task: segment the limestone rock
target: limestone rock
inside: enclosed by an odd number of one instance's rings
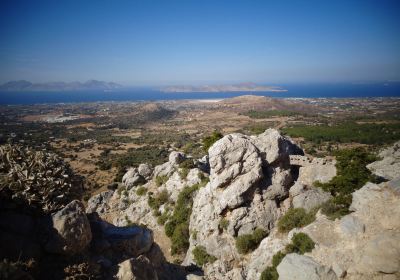
[[[157,274],[149,260],[145,256],[140,256],[137,258],[132,258],[125,261],[119,264],[119,269],[117,275],[117,279],[122,280],[158,280]]]
[[[282,136],[277,130],[273,129],[267,129],[265,132],[255,137],[254,142],[255,144],[261,152],[264,159],[270,164],[276,163],[278,161],[288,163],[289,159],[289,155],[297,154],[302,155],[304,154],[302,150],[290,140]]]
[[[122,179],[122,183],[129,189],[135,186],[143,184],[146,182],[146,179],[139,173],[137,168],[131,168],[125,173]]]
[[[184,161],[186,159],[186,155],[183,153],[175,151],[174,151],[170,153],[169,158],[169,162],[172,164],[177,165]]]
[[[305,256],[293,253],[285,256],[281,263],[278,265],[277,270],[279,274],[279,279],[282,280],[336,280],[337,278],[336,274],[330,269],[314,261],[312,258]]]
[[[83,206],[81,202],[74,200],[68,204],[62,209],[52,215],[52,221],[53,231],[50,239],[45,248],[48,252],[68,255],[82,252],[90,242],[92,238],[91,228]]]
[[[366,272],[379,272],[387,274],[395,273],[400,271],[400,233],[390,232],[386,232],[376,236],[376,237],[369,241],[364,249],[360,254],[361,257],[360,260],[356,265],[355,270],[365,273]]]
[[[210,184],[213,189],[221,189],[220,199],[219,200],[220,212],[227,208],[233,209],[246,201],[245,194],[250,189],[263,178],[261,157],[258,150],[247,136],[239,134],[232,134],[224,137],[215,143],[209,150],[210,165],[211,169],[210,178]]]
[[[366,166],[375,174],[386,179],[391,180],[397,177],[400,177],[400,140],[392,146],[380,152],[379,156],[383,159],[372,163]]]
[[[99,213],[105,213],[108,209],[109,211],[110,207],[109,203],[114,193],[114,191],[110,190],[109,191],[105,191],[91,197],[88,201],[88,205],[86,211],[88,213],[98,212]]]
[[[138,173],[147,180],[149,180],[150,179],[153,172],[152,167],[150,164],[143,163],[138,166]]]
[[[295,165],[300,166],[299,171],[299,176],[297,181],[304,185],[311,186],[317,181],[324,183],[329,182],[336,174],[336,166],[335,168],[336,161],[329,161],[325,159],[317,158],[309,159],[308,157],[294,156],[291,159],[291,164]]]
[[[340,220],[340,228],[343,234],[345,234],[351,236],[362,233],[365,231],[365,225],[356,217],[352,215],[347,215]]]
[[[328,193],[319,188],[313,188],[313,187],[293,197],[293,201],[292,201],[294,209],[295,208],[303,208],[307,210],[311,210],[311,209],[320,205],[330,199],[332,196]]]

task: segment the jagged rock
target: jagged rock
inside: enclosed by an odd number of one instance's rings
[[[136,257],[144,253],[149,252],[153,244],[153,233],[150,229],[140,226],[135,225],[131,226],[116,226],[100,219],[96,213],[90,215],[90,222],[92,229],[94,238],[93,243],[98,247],[97,251],[101,252],[107,249],[110,249],[116,253],[130,255],[128,256]]]
[[[248,262],[247,269],[247,279],[260,279],[261,274],[264,269],[269,265],[271,265],[272,257],[278,252],[284,250],[285,246],[289,243],[286,239],[277,238],[276,234],[272,234],[266,238],[262,241],[257,249],[252,253]]]
[[[375,174],[386,179],[391,180],[400,177],[400,140],[392,146],[380,152],[379,156],[383,159],[372,163],[366,166]]]
[[[292,203],[294,208],[303,208],[307,210],[311,210],[311,209],[320,205],[333,197],[328,193],[319,188],[315,188],[311,187],[311,188],[293,197]]]
[[[199,169],[195,168],[190,170],[186,178],[182,178],[179,172],[179,171],[173,173],[165,184],[165,188],[166,188],[170,195],[171,200],[176,201],[180,192],[187,186],[191,186],[193,185],[201,182],[201,180],[199,176],[201,171]]]
[[[361,272],[365,274],[367,272],[374,273],[378,272],[388,274],[392,274],[400,271],[400,232],[385,232],[378,235],[374,238],[370,240],[360,254],[361,257],[359,261],[355,266],[355,270]]]
[[[92,237],[91,228],[82,203],[76,200],[74,200],[67,205],[62,209],[52,215],[52,233],[50,238],[45,247],[46,251],[53,253],[72,255],[83,251],[91,241]]]
[[[263,159],[270,164],[273,164],[279,161],[279,162],[287,164],[289,163],[289,155],[304,155],[303,151],[296,145],[288,139],[282,136],[277,130],[273,129],[268,129],[263,133],[254,138],[254,143],[258,148],[261,151]]]
[[[311,258],[307,256],[300,255],[293,253],[285,256],[281,263],[278,265],[277,270],[279,274],[279,280],[293,280],[295,279],[300,280],[336,280],[337,278],[336,274],[330,269],[316,262]]]
[[[249,207],[243,207],[234,209],[230,218],[231,222],[228,228],[229,233],[233,236],[248,234],[252,233],[256,228],[261,228],[268,232],[273,226],[279,215],[278,212],[278,208],[274,200],[266,200],[262,201],[261,195],[256,194],[254,198]]]
[[[105,191],[91,197],[88,201],[88,205],[86,211],[88,213],[96,212],[101,213],[103,213],[110,209],[110,207],[109,203],[114,193],[114,191],[110,190],[109,191]]]
[[[356,234],[363,233],[365,230],[365,226],[358,218],[351,215],[347,215],[340,220],[340,228],[342,232],[343,233],[351,236]]]
[[[208,173],[210,172],[210,168],[208,155],[205,155],[205,156],[198,160],[197,160],[196,164],[198,168],[202,171],[206,173]]]
[[[174,151],[170,153],[169,158],[169,162],[172,164],[177,165],[184,161],[186,159],[186,155],[183,153],[175,151]]]
[[[138,166],[138,173],[147,180],[149,180],[150,179],[153,172],[152,167],[150,164],[143,163]]]
[[[370,202],[379,198],[381,190],[382,187],[372,183],[368,182],[367,184],[360,189],[356,191],[352,194],[352,203],[349,209],[352,211],[356,211],[364,209]]]
[[[143,184],[146,182],[146,179],[139,173],[137,168],[131,168],[125,173],[122,179],[122,183],[129,189],[135,186]]]
[[[140,256],[137,258],[132,258],[125,261],[119,264],[119,269],[117,275],[117,279],[122,280],[158,280],[157,274],[149,260],[145,256]]]
[[[247,136],[239,134],[232,134],[224,137],[215,143],[209,150],[209,158],[211,170],[210,175],[210,184],[213,189],[221,189],[219,201],[219,213],[228,208],[233,209],[242,204],[246,201],[245,193],[252,188],[263,178],[261,157],[258,150]]]

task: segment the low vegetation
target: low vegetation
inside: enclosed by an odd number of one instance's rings
[[[243,114],[252,118],[257,119],[261,119],[273,117],[283,117],[299,115],[300,113],[294,111],[284,110],[277,110],[259,111],[251,110]]]
[[[223,137],[222,133],[218,132],[219,131],[215,131],[209,136],[205,137],[202,141],[204,151],[208,152],[209,148],[217,141]]]
[[[171,238],[171,254],[182,254],[186,252],[189,247],[189,221],[192,210],[193,200],[193,196],[200,186],[198,183],[190,187],[186,187],[179,193],[178,197],[172,216],[168,220],[168,221],[165,225],[165,232],[167,236]]]
[[[164,190],[154,197],[152,193],[149,193],[148,200],[148,205],[153,209],[158,211],[159,207],[164,204],[168,202],[169,198],[169,195],[167,190]]]
[[[159,187],[164,184],[168,181],[169,177],[165,175],[159,175],[161,176],[157,176],[155,179],[155,182],[157,186],[158,187]]]
[[[311,223],[315,220],[315,216],[318,209],[314,209],[308,212],[303,208],[293,208],[288,210],[286,214],[279,219],[278,224],[278,230],[281,232],[287,232],[295,228],[297,228],[305,226]]]
[[[227,230],[227,229],[229,225],[229,220],[225,219],[227,218],[222,218],[219,223],[219,228],[224,229],[222,230]]]
[[[336,158],[337,162],[336,166],[337,170],[337,174],[332,180],[327,183],[322,183],[316,182],[314,185],[321,188],[325,191],[330,192],[333,198],[322,205],[321,208],[322,213],[326,215],[331,219],[338,218],[349,213],[349,207],[352,201],[352,193],[363,186],[369,181],[371,182],[375,182],[379,179],[371,173],[366,167],[368,164],[377,160],[376,156],[367,152],[365,149],[359,148],[347,149],[336,152]]]
[[[194,257],[194,259],[197,265],[202,266],[208,263],[212,263],[217,260],[217,258],[207,253],[206,248],[203,246],[197,246],[193,249],[192,253]]]
[[[398,123],[379,124],[371,123],[359,124],[355,122],[348,122],[332,126],[320,125],[309,126],[307,125],[301,125],[285,128],[282,131],[286,134],[292,137],[302,137],[308,141],[319,144],[323,142],[346,143],[350,143],[354,142],[358,143],[380,145],[388,143],[392,143],[400,139],[400,124]]]
[[[303,254],[307,252],[311,252],[314,249],[315,245],[314,241],[305,233],[295,233],[292,238],[292,243],[288,244],[283,251],[279,251],[273,256],[272,261],[272,265],[265,268],[261,275],[260,280],[279,280],[279,275],[277,271],[277,267],[281,262],[286,255],[290,253],[294,253]]]
[[[142,186],[138,188],[137,187],[136,193],[137,195],[142,196],[146,194],[147,192],[147,188],[146,188]]]
[[[236,238],[236,247],[239,253],[244,254],[245,254],[252,251],[256,249],[261,241],[267,236],[267,233],[262,229],[261,228],[257,228],[252,234],[247,234],[241,235]]]

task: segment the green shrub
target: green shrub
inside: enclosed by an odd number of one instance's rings
[[[287,254],[280,251],[279,251],[273,256],[272,261],[272,266],[276,268],[281,262],[286,255]]]
[[[219,227],[222,229],[227,230],[228,226],[229,226],[229,222],[226,218],[222,218],[219,222]]]
[[[175,208],[172,215],[167,222],[164,227],[165,232],[167,236],[171,238],[171,250],[172,254],[177,254],[184,253],[188,249],[189,245],[189,221],[192,210],[193,200],[194,193],[198,190],[200,184],[196,184],[190,187],[186,187],[179,193]]]
[[[148,200],[148,204],[152,209],[157,210],[158,210],[160,206],[166,203],[169,199],[169,195],[167,190],[163,190],[163,191],[159,193],[156,197],[154,197],[151,195],[149,195]]]
[[[276,267],[267,267],[262,273],[260,279],[261,280],[277,280],[279,279],[279,275],[276,269]]]
[[[165,175],[159,175],[161,176],[157,176],[155,179],[155,182],[157,186],[158,187],[159,187],[164,184],[168,181],[169,177]]]
[[[184,180],[187,178],[187,174],[188,175],[190,170],[188,168],[184,167],[185,168],[180,168],[178,172],[181,179]]]
[[[292,239],[292,243],[287,245],[285,249],[286,249],[286,253],[294,253],[303,254],[307,252],[311,252],[315,246],[314,242],[307,234],[303,233],[297,233],[293,235]]]
[[[142,196],[146,194],[147,192],[147,188],[143,187],[139,187],[136,191],[136,194],[140,196]]]
[[[190,238],[189,231],[189,225],[186,223],[182,223],[177,225],[174,229],[174,231],[171,237],[171,252],[173,255],[178,254],[182,254],[186,252],[186,251],[189,247],[189,236]]]
[[[157,218],[157,223],[160,225],[164,225],[167,221],[169,217],[169,214],[166,210],[164,213]]]
[[[209,136],[205,137],[202,141],[203,145],[203,149],[207,152],[208,152],[209,148],[217,141],[223,137],[223,136],[220,132],[216,131],[215,131]]]
[[[321,209],[322,213],[328,216],[328,218],[333,219],[338,218],[349,213],[349,207],[352,202],[352,193],[365,185],[367,181],[376,182],[378,178],[371,173],[366,167],[370,163],[378,159],[377,157],[369,153],[365,150],[361,148],[356,148],[354,149],[347,149],[335,152],[337,161],[336,165],[337,171],[337,175],[328,182],[324,183],[315,182],[314,185],[321,188],[326,191],[331,193],[333,197],[332,199],[322,205]]]
[[[180,168],[185,168],[190,170],[191,169],[196,167],[192,158],[187,158],[183,160],[179,165]]]
[[[208,263],[212,263],[218,259],[216,257],[209,254],[207,252],[204,246],[196,246],[193,250],[192,252],[194,257],[194,259],[197,265],[202,266]]]
[[[245,254],[256,249],[263,238],[267,235],[265,231],[262,229],[258,228],[251,234],[245,234],[237,237],[236,240],[236,247],[239,253],[244,254]]]
[[[287,232],[294,228],[302,227],[311,223],[315,220],[315,217],[316,211],[311,211],[307,213],[307,211],[303,208],[292,208],[283,216],[282,216],[278,222],[278,230],[281,232]]]

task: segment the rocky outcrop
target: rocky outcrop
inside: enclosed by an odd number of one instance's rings
[[[336,274],[329,268],[319,264],[309,257],[296,254],[295,253],[286,255],[282,262],[278,265],[277,270],[279,274],[279,280],[291,280],[295,279],[302,280],[336,280],[337,278]]]
[[[105,191],[93,196],[88,200],[88,204],[86,210],[87,213],[94,213],[92,212],[104,213],[110,209],[110,207],[109,203],[113,195],[114,191],[110,190],[109,191]]]
[[[307,187],[298,182],[297,182],[295,186],[291,188],[290,192],[292,199],[292,204],[294,208],[303,208],[307,210],[310,210],[320,205],[328,200],[333,197],[328,193],[323,191],[321,188]]]
[[[335,160],[330,160],[318,158],[312,158],[305,156],[296,155],[292,155],[290,158],[290,164],[296,166],[300,166],[299,172],[298,183],[308,186],[312,186],[316,181],[323,183],[329,182],[336,174]]]
[[[148,259],[144,256],[141,256],[137,258],[132,258],[125,261],[119,264],[119,269],[117,275],[117,279],[122,280],[158,280],[157,274],[154,268]]]
[[[374,174],[388,180],[392,180],[396,178],[400,177],[400,140],[392,146],[380,152],[379,155],[382,159],[378,161],[372,163],[367,166]]]
[[[81,202],[76,200],[71,202],[62,209],[52,215],[52,233],[50,238],[45,247],[46,251],[53,253],[71,255],[81,252],[88,246],[92,238],[91,228],[85,212],[84,207]]]
[[[191,238],[188,252],[185,263],[190,263],[192,259],[191,250],[198,245],[204,246],[209,254],[216,256],[224,264],[241,259],[235,248],[235,236],[251,233],[258,227],[270,233],[278,219],[287,208],[287,204],[282,202],[288,197],[288,191],[293,183],[296,172],[290,165],[289,154],[302,154],[302,150],[289,139],[282,136],[275,130],[271,129],[255,137],[249,137],[238,133],[227,135],[218,141],[209,149],[210,181],[208,185],[200,189],[194,200],[193,209],[190,221],[190,232],[196,232],[197,238]],[[224,231],[220,226],[220,222],[223,218],[230,223]],[[244,270],[241,274],[245,275]]]

